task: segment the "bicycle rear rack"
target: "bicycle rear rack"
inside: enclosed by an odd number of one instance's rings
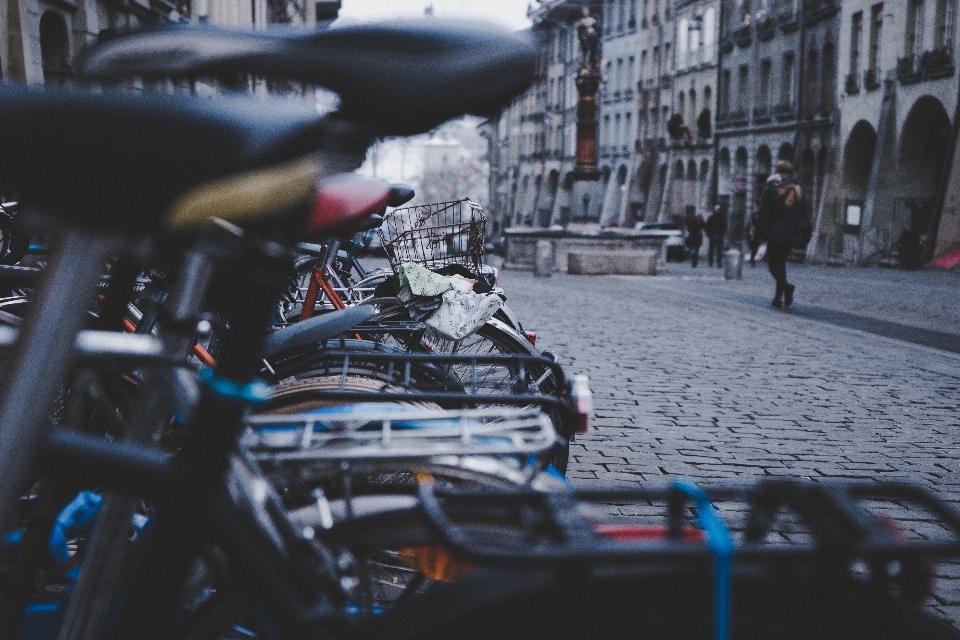
[[[569,438],[578,428],[582,419],[572,396],[571,386],[559,364],[551,359],[541,356],[519,354],[499,355],[467,355],[436,353],[418,353],[394,351],[361,351],[336,347],[344,342],[332,339],[326,344],[335,346],[317,351],[324,360],[324,375],[339,376],[339,385],[330,389],[305,389],[284,397],[286,401],[391,402],[437,402],[447,409],[472,408],[484,405],[499,405],[520,407],[534,406],[552,414],[558,422],[557,430]],[[360,362],[377,366],[390,385],[402,390],[351,390],[348,385],[351,363]],[[432,367],[441,372],[457,371],[446,382],[440,381],[428,388],[413,388],[412,368],[417,365]],[[481,370],[484,366],[510,373],[511,383],[495,393],[484,393]],[[532,371],[537,373],[535,380],[527,381],[527,373]]]
[[[646,561],[712,561],[714,556],[705,544],[690,541],[689,530],[691,498],[674,487],[658,489],[580,489],[562,493],[543,493],[532,491],[479,491],[440,489],[427,483],[420,486],[420,502],[434,530],[447,545],[466,558],[486,563],[527,564]],[[809,560],[817,556],[849,564],[865,563],[872,571],[893,579],[904,569],[898,562],[960,556],[960,513],[921,487],[891,483],[855,484],[823,484],[788,481],[764,481],[753,487],[719,487],[706,490],[713,501],[744,503],[747,508],[746,524],[736,532],[733,562],[776,560]],[[662,534],[630,543],[604,534],[579,514],[587,504],[648,505],[652,502],[662,503],[667,511],[659,522]],[[875,501],[912,506],[916,512],[940,522],[943,535],[938,539],[907,539],[886,519],[873,515],[864,504]],[[473,513],[472,522],[483,521],[476,514],[488,513],[493,519],[516,516],[530,530],[521,547],[510,548],[500,540],[490,541],[457,524],[452,514]],[[772,543],[766,539],[778,522],[796,517],[808,531],[807,541]]]
[[[348,460],[406,460],[448,455],[538,455],[550,449],[555,443],[556,435],[550,420],[536,408],[517,409],[497,408],[448,411],[371,405],[362,405],[359,410],[322,411],[313,413],[264,415],[247,417],[248,430],[240,440],[256,459],[278,462],[299,461],[338,463]]]

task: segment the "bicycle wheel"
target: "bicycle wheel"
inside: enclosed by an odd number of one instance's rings
[[[467,388],[475,388],[478,393],[506,395],[521,390],[550,395],[558,393],[558,383],[550,369],[540,366],[514,366],[505,368],[499,365],[478,365],[476,375],[469,364],[448,366],[449,373],[458,377]],[[542,356],[541,352],[524,336],[498,320],[492,319],[471,336],[459,341],[440,340],[427,347],[421,345],[421,349],[429,349],[438,353],[449,353],[466,356],[479,355],[508,355],[513,354]],[[550,462],[560,473],[565,473],[568,462],[570,441],[574,437],[557,410],[547,411],[561,440]]]

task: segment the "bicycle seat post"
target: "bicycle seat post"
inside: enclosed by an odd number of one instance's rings
[[[117,549],[116,541],[123,538],[130,525],[134,501],[123,493],[109,492],[105,497],[85,553],[85,567],[71,596],[58,638],[62,640],[75,640],[96,636],[118,592],[119,569],[126,557],[123,549]],[[195,336],[189,328],[201,312],[212,273],[212,259],[201,247],[196,246],[187,250],[167,306],[170,323],[161,334],[165,352],[175,357],[184,356]],[[148,368],[144,370],[145,387],[135,403],[125,440],[129,442],[148,442],[159,426],[158,419],[167,415],[163,408],[170,403],[174,394],[173,383],[163,371],[155,371]]]

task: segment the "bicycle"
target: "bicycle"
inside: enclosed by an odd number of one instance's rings
[[[268,234],[288,233],[311,194],[316,174],[357,166],[371,138],[340,118],[319,118],[314,110],[291,104],[272,106],[269,112],[250,114],[249,103],[226,100],[199,102],[184,98],[42,93],[0,91],[4,114],[0,138],[20,160],[2,171],[5,180],[24,194],[24,201],[43,204],[68,227],[58,245],[58,256],[47,272],[47,283],[13,357],[0,409],[4,437],[0,449],[4,482],[0,497],[0,521],[11,523],[11,504],[36,458],[47,472],[76,481],[116,482],[158,498],[166,514],[154,524],[141,574],[163,578],[137,581],[114,633],[121,636],[143,625],[157,633],[167,627],[198,540],[215,539],[242,576],[241,590],[252,590],[267,603],[278,623],[293,634],[318,626],[313,610],[331,613],[326,624],[335,624],[339,589],[306,567],[325,567],[324,556],[294,535],[271,540],[231,497],[220,480],[221,472],[243,469],[229,458],[243,405],[256,394],[248,382],[258,365],[256,349],[285,268],[278,245],[221,225],[189,251],[175,295],[167,335],[192,336],[198,304],[207,285],[211,259],[237,266],[243,274],[242,311],[225,337],[216,373],[208,379],[192,420],[205,428],[191,431],[182,449],[170,459],[142,446],[120,445],[60,429],[42,430],[22,399],[32,397],[40,407],[51,403],[69,364],[73,338],[82,324],[87,298],[99,275],[104,256],[116,246],[97,229],[128,237],[173,227],[188,236],[216,210],[224,219],[256,221],[272,217]],[[462,78],[436,94],[452,98],[439,108],[427,103],[415,114],[372,115],[356,93],[377,85],[377,74],[369,68],[381,28],[353,30],[354,55],[349,65],[317,64],[335,54],[323,48],[342,33],[296,49],[313,53],[311,66],[347,68],[347,75],[328,80],[346,96],[355,116],[383,133],[407,133],[461,108],[492,103],[487,100],[463,101],[456,95],[511,59],[525,79],[533,48],[509,35],[484,36],[506,59],[477,58],[474,47],[456,44],[456,31],[409,28],[387,28],[403,41],[443,47],[451,72]],[[44,528],[39,520],[28,527],[14,577],[31,565],[32,543]],[[169,465],[174,464],[210,491],[188,492],[184,504],[171,499],[185,477]],[[301,156],[313,148],[317,133],[324,144],[339,143],[341,151],[320,156],[326,166]],[[5,595],[8,628],[16,619],[23,592],[13,587]],[[423,71],[422,63],[410,55],[395,57],[414,74]],[[493,102],[504,100],[520,87],[515,76]],[[46,152],[64,144],[87,155]],[[142,145],[155,149],[156,156],[132,155]],[[185,159],[175,167],[163,160],[172,156]],[[286,42],[279,38],[274,49],[281,54]],[[397,76],[383,75],[384,88]],[[164,210],[180,201],[169,216]],[[213,190],[202,184],[218,180]],[[143,189],[147,177],[154,188]],[[250,505],[263,504],[252,495]],[[286,62],[295,55],[276,56]]]
[[[289,264],[276,244],[222,224],[191,252],[178,288],[186,313],[169,327],[192,330],[212,256],[243,270],[244,295],[230,297],[237,311],[216,376],[208,379],[193,424],[203,424],[179,452],[169,458],[144,447],[119,446],[58,429],[19,453],[39,456],[50,475],[76,474],[76,480],[108,482],[156,496],[166,510],[156,522],[115,637],[158,635],[174,617],[187,562],[204,541],[222,550],[206,558],[218,576],[218,591],[194,610],[192,620],[173,624],[173,633],[213,635],[225,624],[256,615],[258,601],[265,604],[272,620],[288,637],[326,636],[430,638],[500,635],[550,638],[581,636],[701,637],[713,631],[715,612],[729,611],[713,593],[732,583],[735,608],[751,602],[762,606],[746,611],[743,638],[764,637],[786,624],[793,637],[855,637],[849,625],[863,623],[862,635],[885,638],[918,631],[921,637],[951,637],[915,607],[916,588],[908,578],[927,556],[960,553],[960,520],[950,507],[918,492],[882,485],[846,491],[857,500],[880,498],[920,502],[950,526],[947,541],[901,543],[860,508],[820,487],[764,485],[750,494],[749,540],[730,546],[705,494],[682,482],[668,491],[554,493],[439,491],[424,483],[419,486],[418,513],[373,514],[387,519],[386,530],[363,527],[369,536],[407,534],[424,541],[409,516],[418,515],[423,531],[479,566],[523,565],[523,570],[480,570],[410,598],[382,615],[353,619],[350,594],[331,549],[293,529],[254,466],[230,454],[238,432],[240,405],[255,399],[257,389],[247,383],[259,365],[254,345],[261,339]],[[21,348],[49,352],[46,375],[64,373],[66,355],[42,344],[37,329],[64,328],[72,339],[80,312],[95,281],[104,242],[79,232],[68,234],[60,252],[77,259],[68,269],[58,261],[52,271],[83,291],[71,292],[60,277],[38,302],[40,310],[60,311],[54,318],[41,314],[21,340]],[[147,115],[162,121],[152,137],[169,134],[171,122],[188,125],[192,131],[223,127],[239,135],[262,127],[264,118],[217,113],[226,106],[176,101],[169,109],[149,100],[128,102],[109,95],[69,99],[73,117],[107,128],[99,116],[109,111],[111,130],[138,130]],[[667,521],[656,529],[609,534],[578,515],[583,499],[599,502],[666,502]],[[795,553],[760,547],[779,509],[802,517],[823,544],[802,546]],[[31,114],[64,115],[52,96],[14,99],[0,91],[0,103],[8,119],[29,123]],[[295,123],[290,114],[274,115],[272,135],[287,140],[311,128],[305,117]],[[24,378],[36,353],[17,361],[19,389],[50,392],[51,381]],[[268,193],[289,192],[289,168],[282,172],[258,173]],[[120,189],[112,177],[99,180],[81,202],[92,210],[109,188]],[[248,176],[215,199],[230,218],[242,211],[227,206],[250,180]],[[16,480],[11,452],[6,437],[0,439],[0,474]],[[33,131],[9,132],[0,120],[0,140],[19,151]],[[686,512],[693,500],[706,544],[688,530]],[[234,172],[221,164],[178,186]],[[295,227],[293,212],[273,219],[273,233]],[[0,408],[2,416],[19,416],[8,389]],[[251,169],[277,157],[255,152],[244,161]],[[865,584],[849,561],[863,560],[871,571]],[[200,222],[195,216],[176,216],[184,233]],[[179,151],[183,154],[216,142],[208,136]],[[531,67],[535,56],[528,49],[516,69]],[[26,176],[47,166],[34,157]],[[713,489],[713,498],[744,494]],[[8,436],[9,423],[0,419],[0,435]],[[9,501],[0,501],[0,513],[11,511]],[[94,211],[81,228],[99,221]],[[44,134],[70,140],[62,130]],[[0,482],[9,499],[16,491]],[[135,184],[122,194],[137,195]]]

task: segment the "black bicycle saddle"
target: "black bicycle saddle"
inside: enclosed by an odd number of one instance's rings
[[[427,131],[452,118],[468,113],[491,116],[535,79],[537,51],[531,38],[480,23],[460,23],[433,19],[386,24],[359,25],[313,32],[282,28],[263,32],[225,30],[217,27],[181,25],[127,33],[94,46],[77,62],[78,75],[99,80],[133,77],[194,77],[243,73],[266,77],[281,77],[317,84],[340,94],[342,113],[349,118],[374,127],[379,135],[409,135]]]
[[[37,204],[63,218],[98,228],[148,232],[165,224],[167,210],[186,190],[226,176],[292,161],[321,147],[325,136],[325,125],[312,106],[301,101],[233,99],[223,97],[202,100],[185,96],[104,93],[100,94],[1,87],[0,96],[0,182],[17,192],[23,203]]]

